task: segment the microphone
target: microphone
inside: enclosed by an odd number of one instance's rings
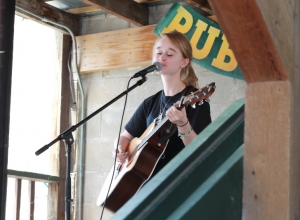
[[[159,62],[154,62],[152,65],[134,74],[135,75],[131,78],[136,78],[141,76],[143,77],[147,74],[156,70],[159,71],[162,69],[162,64]]]

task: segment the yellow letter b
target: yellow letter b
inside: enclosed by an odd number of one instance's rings
[[[212,66],[213,66],[222,70],[229,72],[233,71],[237,66],[237,62],[231,49],[229,49],[229,44],[224,34],[222,38],[223,42],[217,56],[212,62]],[[230,61],[229,62],[225,62],[225,59],[227,55],[230,59]]]

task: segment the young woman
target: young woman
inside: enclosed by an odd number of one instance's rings
[[[165,33],[155,42],[153,56],[153,62],[159,61],[162,65],[160,73],[163,84],[163,89],[157,93],[143,101],[125,127],[125,131],[120,135],[119,144],[114,147],[118,149],[117,158],[118,162],[123,164],[127,158],[126,150],[131,140],[135,137],[140,137],[151,123],[156,119],[157,120],[166,116],[178,129],[169,140],[168,144],[164,153],[159,160],[152,175],[153,176],[161,169],[198,135],[207,125],[211,123],[210,108],[209,103],[204,101],[203,105],[198,105],[195,109],[188,105],[187,109],[183,108],[179,110],[175,107],[174,103],[179,101],[184,92],[189,85],[198,88],[197,83],[198,79],[192,67],[191,61],[192,59],[192,48],[189,41],[184,35],[176,31]]]

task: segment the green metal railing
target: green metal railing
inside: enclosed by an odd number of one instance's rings
[[[192,142],[181,152],[155,176],[134,196],[120,209],[116,212],[112,219],[126,219],[130,220],[137,219],[154,219],[158,220],[163,219],[205,219],[203,220],[218,219],[227,220],[241,219],[242,213],[242,191],[243,169],[244,105],[244,98],[234,103],[215,120]]]

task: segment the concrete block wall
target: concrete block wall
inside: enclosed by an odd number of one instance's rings
[[[83,219],[95,220],[100,218],[102,208],[96,205],[97,197],[110,169],[112,168],[114,160],[112,156],[113,144],[119,133],[121,118],[125,100],[124,96],[99,114],[86,123],[85,167],[84,180],[83,203]],[[133,74],[146,67],[139,67],[135,68],[99,72],[81,75],[86,97],[87,116],[92,113],[126,90],[128,81]],[[219,116],[227,107],[237,100],[245,97],[246,82],[242,80],[235,79],[217,74],[209,71],[194,63],[193,65],[199,79],[199,86],[202,87],[212,82],[216,83],[216,90],[211,99],[211,115],[213,120]],[[138,87],[129,93],[123,121],[122,129],[140,103],[147,97],[162,89],[162,83],[159,75],[155,73],[147,75],[148,79],[144,84]],[[112,15],[101,15],[90,18],[82,18],[81,29],[81,35],[135,27],[134,26]],[[152,7],[150,10],[150,20],[152,24],[157,23],[161,17],[169,9],[170,5]],[[107,211],[104,211],[103,219],[108,219],[113,215]],[[159,12],[159,15],[153,16],[154,12]],[[130,86],[134,84],[136,80],[130,82]]]

